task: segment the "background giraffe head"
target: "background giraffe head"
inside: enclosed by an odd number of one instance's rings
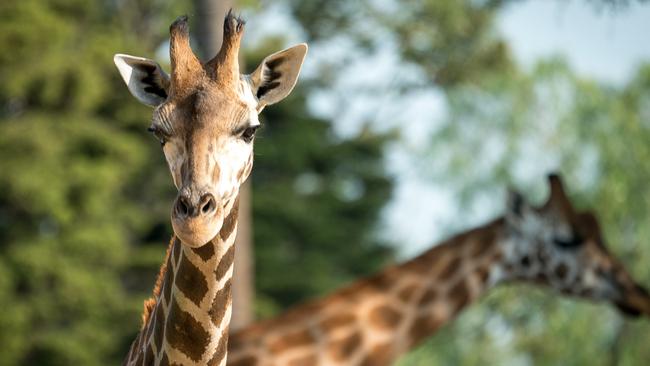
[[[553,174],[549,177],[550,197],[544,205],[538,208],[531,207],[520,194],[510,191],[505,218],[509,239],[504,242],[504,265],[505,277],[509,279],[537,282],[565,294],[602,301],[610,301],[626,314],[631,315],[644,314],[650,316],[650,296],[646,290],[634,282],[629,274],[607,249],[596,216],[590,212],[576,212],[566,195],[559,177]]]
[[[171,216],[174,231],[183,243],[192,247],[201,246],[215,237],[223,224],[225,214],[231,209],[238,195],[240,186],[250,173],[253,161],[253,141],[255,133],[260,124],[258,115],[266,105],[275,103],[286,97],[294,87],[307,50],[304,43],[266,57],[251,75],[240,75],[237,57],[245,23],[242,20],[228,13],[224,23],[224,36],[221,51],[211,60],[202,64],[191,49],[187,17],[180,17],[170,26],[170,46],[171,76],[167,75],[156,62],[148,59],[119,54],[115,55],[114,61],[131,94],[141,102],[154,107],[150,130],[160,142],[178,191]]]

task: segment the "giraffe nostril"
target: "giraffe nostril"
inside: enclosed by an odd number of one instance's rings
[[[200,211],[203,215],[207,215],[210,214],[216,210],[216,202],[213,195],[208,193],[203,196],[200,202],[201,202],[200,207]]]
[[[189,206],[185,197],[181,196],[177,199],[177,200],[175,208],[176,214],[180,217],[185,217],[189,215]]]

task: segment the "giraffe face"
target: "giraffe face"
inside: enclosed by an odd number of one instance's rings
[[[253,161],[253,145],[255,133],[260,124],[256,110],[256,104],[248,83],[242,80],[239,87],[241,94],[228,96],[221,90],[208,87],[198,90],[183,100],[171,100],[162,104],[154,110],[152,122],[150,129],[160,142],[178,193],[171,215],[174,230],[184,243],[190,246],[201,246],[216,236],[221,228],[225,214],[229,212],[239,192],[239,188],[251,172]]]
[[[634,282],[631,277],[606,248],[596,217],[590,212],[575,213],[573,208],[565,194],[558,176],[552,176],[550,180],[551,188],[551,195],[548,202],[541,208],[530,207],[518,193],[510,193],[506,220],[509,239],[504,242],[504,261],[508,277],[516,280],[536,282],[565,294],[600,301],[609,301],[618,306],[620,310],[629,315],[650,314],[650,296],[646,290]]]
[[[174,231],[184,244],[193,247],[200,247],[214,238],[220,230],[225,216],[233,206],[241,185],[250,174],[253,162],[253,142],[255,133],[260,125],[258,114],[266,105],[278,102],[289,94],[296,82],[307,48],[304,44],[267,56],[251,75],[240,75],[238,64],[239,43],[243,32],[243,21],[229,14],[224,23],[224,38],[221,51],[207,63],[200,62],[189,46],[189,30],[186,17],[179,18],[170,28],[170,54],[172,72],[170,77],[152,60],[117,54],[114,60],[131,93],[143,103],[155,107],[149,129],[160,142],[178,193],[172,209],[171,218]]]

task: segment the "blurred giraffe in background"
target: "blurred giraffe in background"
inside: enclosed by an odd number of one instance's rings
[[[294,308],[276,318],[258,323],[231,334],[229,366],[361,365],[366,366],[389,365],[458,315],[461,310],[497,284],[513,282],[522,282],[544,286],[562,294],[602,302],[610,302],[629,315],[650,315],[650,296],[646,290],[635,283],[623,266],[610,254],[604,244],[596,217],[591,212],[576,212],[566,195],[559,177],[549,176],[550,198],[539,208],[530,207],[520,194],[509,192],[505,215],[485,225],[458,235],[438,245],[416,258],[401,265],[393,266],[374,276],[359,281],[324,298]]]
[[[160,141],[178,193],[171,215],[174,234],[155,286],[153,298],[146,301],[142,327],[125,360],[125,365],[226,365],[228,332],[231,313],[231,283],[237,222],[239,188],[251,172],[253,161],[253,143],[255,132],[260,125],[258,115],[266,105],[276,103],[288,95],[295,85],[307,48],[302,44],[268,56],[251,75],[240,75],[238,63],[239,47],[244,28],[242,20],[229,13],[225,18],[223,43],[220,52],[211,60],[202,64],[190,48],[189,29],[186,17],[180,17],[170,27],[171,78],[155,61],[121,54],[115,55],[114,61],[130,92],[142,103],[155,107],[150,130]]]

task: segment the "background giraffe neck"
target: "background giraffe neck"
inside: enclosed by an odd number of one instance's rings
[[[173,237],[154,292],[154,298],[144,305],[151,308],[145,311],[143,328],[133,344],[128,357],[127,365],[165,365],[169,364],[196,365],[225,365],[228,337],[228,327],[232,310],[231,303],[231,279],[233,271],[234,251],[238,211],[238,202],[235,200],[225,219],[219,234],[210,242],[200,248],[191,248],[181,243],[180,239]]]
[[[323,299],[300,306],[274,319],[256,324],[231,335],[228,365],[236,366],[253,365],[286,365],[290,364],[327,365],[349,364],[354,365],[390,365],[400,355],[406,352],[458,314],[461,309],[479,297],[486,289],[500,280],[496,265],[502,256],[499,244],[504,221],[497,221],[454,237],[402,265],[390,267],[377,275],[358,282]]]

